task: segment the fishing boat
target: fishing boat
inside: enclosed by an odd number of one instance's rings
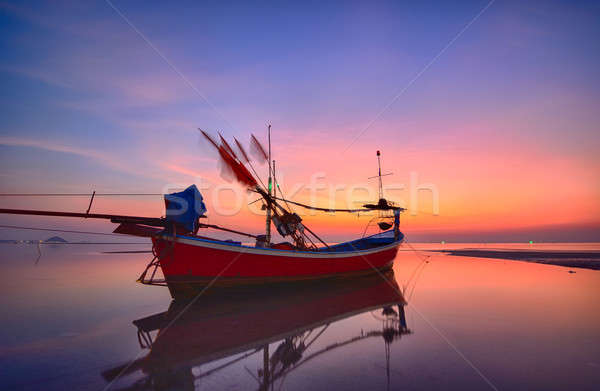
[[[254,234],[201,222],[207,210],[202,196],[194,184],[182,191],[164,195],[166,216],[158,218],[89,213],[96,193],[92,193],[89,207],[85,213],[28,210],[0,209],[0,213],[106,219],[118,224],[115,233],[151,238],[154,256],[138,279],[142,284],[167,286],[173,298],[192,297],[210,286],[228,288],[242,286],[297,283],[315,280],[346,278],[381,272],[391,268],[398,249],[404,238],[400,228],[400,214],[404,209],[385,199],[383,195],[380,152],[377,150],[379,189],[378,202],[364,204],[359,209],[340,209],[316,207],[283,198],[275,174],[275,161],[271,159],[270,125],[268,152],[253,134],[250,140],[252,159],[238,140],[234,139],[236,152],[220,133],[218,139],[201,130],[203,136],[218,155],[221,165],[228,175],[259,196],[266,214],[266,234]],[[328,244],[307,226],[299,215],[293,211],[290,205],[325,212],[352,213],[377,212],[366,227],[376,220],[379,233],[333,245]],[[200,233],[200,229],[214,229],[253,239],[254,244],[245,244],[239,241],[217,239]],[[268,180],[265,186],[252,163],[268,163]],[[286,241],[273,244],[271,232],[273,226]]]

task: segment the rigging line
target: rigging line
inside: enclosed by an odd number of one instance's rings
[[[404,244],[405,242],[414,253],[415,251],[415,253],[419,259],[424,260],[430,258],[430,255],[419,255],[419,250],[416,250],[404,237]]]
[[[250,161],[248,160],[247,162],[250,167],[252,171],[255,175],[258,180],[265,189],[267,188],[262,180],[260,176],[255,169]],[[242,163],[241,160],[237,159]],[[235,138],[234,139],[235,141]]]
[[[255,379],[259,385],[260,387],[261,383],[260,381],[245,364],[244,369],[245,369],[247,373],[251,375],[251,377]]]
[[[408,212],[407,217],[416,217],[419,213],[433,216],[437,216],[441,215],[439,213],[427,212],[423,210],[416,210],[412,209],[409,207],[404,208],[406,207],[401,206],[404,210]],[[371,202],[373,201],[353,201],[352,204],[360,204],[358,205],[366,204]],[[392,218],[394,217],[392,216],[388,216]],[[389,217],[387,216],[382,216],[385,217]],[[374,209],[372,210],[376,210],[378,209]]]
[[[331,323],[328,323],[319,331],[317,335],[312,338],[310,342],[308,342],[305,346],[305,351],[324,333],[329,327]],[[310,331],[312,332],[314,329]]]
[[[362,238],[364,238],[366,234],[369,227],[373,221],[374,220],[378,219],[379,217],[376,216],[369,220],[369,223],[368,221],[367,225],[364,230],[362,236]]]
[[[429,262],[428,259],[432,256],[428,255],[422,259],[421,266],[422,266],[415,277],[411,290],[409,293],[407,300],[411,300],[415,290],[417,283],[419,280],[424,270]],[[406,241],[407,245],[417,254],[417,250],[409,243]]]
[[[220,370],[225,368],[254,354],[258,352],[263,349],[256,349],[252,351],[251,351],[225,363],[214,368],[202,373],[194,378],[198,379],[209,375]]]
[[[37,243],[38,256],[35,262],[34,261],[34,266],[37,266],[42,256],[42,254],[40,246],[40,242]]]
[[[277,188],[280,192],[282,195],[283,196],[285,197],[282,190],[277,182],[275,183]],[[289,208],[291,212],[295,212],[294,211],[290,205],[289,205],[287,200],[284,201],[284,202],[288,208]]]
[[[264,198],[259,198],[247,204],[250,205],[251,205],[259,201],[262,201],[263,199]]]
[[[417,257],[421,260],[420,264],[416,267],[404,286],[404,293],[409,293],[409,295],[406,299],[408,300],[413,295],[416,284],[421,274],[428,262],[429,256],[423,256],[423,258],[419,257],[417,250],[409,243],[405,239],[405,243],[410,247]],[[408,292],[411,282],[414,277],[414,281],[412,287],[410,288],[410,292]]]
[[[309,338],[312,333],[313,333],[314,329],[312,329],[307,332],[309,333],[304,332],[304,334],[307,334],[303,336],[303,341],[304,341]]]
[[[252,163],[248,163],[252,171],[255,175],[258,180],[265,190],[267,188],[262,180],[254,168],[251,164]]]
[[[330,246],[318,236],[309,228],[305,225],[303,225],[305,230],[306,230],[310,233],[318,240],[323,244],[325,245],[325,247],[329,249]],[[307,235],[306,235],[307,237],[309,236]]]
[[[69,233],[90,234],[97,235],[114,236],[118,236],[123,237],[123,234],[109,233],[105,233],[86,231],[71,230],[55,229],[46,228],[32,227],[19,226],[9,225],[0,225],[0,228],[11,228],[15,229],[34,230],[44,231],[57,232]]]
[[[429,258],[429,256],[427,256],[421,257],[418,253],[416,249],[407,241],[405,236],[404,241],[404,243],[414,252],[417,257],[421,262],[413,271],[413,272],[405,285],[405,290],[406,290],[410,282],[414,276],[418,268],[422,265],[425,260]]]
[[[423,272],[426,267],[428,263],[429,262],[424,262],[423,265],[423,267],[421,267],[413,283],[412,288],[408,296],[407,301],[411,301],[416,288],[418,282],[423,273]]]
[[[372,209],[345,209],[325,208],[315,207],[304,204],[289,200],[286,200],[282,198],[278,197],[272,197],[278,200],[285,201],[295,205],[309,209],[317,210],[321,211],[330,212],[349,212],[347,213],[365,212],[372,211]]]
[[[415,210],[408,207],[400,206],[405,209],[404,210],[408,212],[408,214],[406,214],[406,217],[415,217],[419,214],[424,214],[434,216],[438,216],[441,214],[439,213],[427,212],[423,210]],[[366,204],[372,202],[371,200],[362,200],[364,201],[356,200],[358,201],[353,201],[352,204],[360,204],[358,205]],[[392,218],[394,217],[392,216],[388,216]],[[372,210],[376,210],[378,209],[374,209]]]
[[[273,179],[277,188],[280,192],[283,198],[283,200],[285,204],[290,211],[294,212],[294,210],[289,206],[288,201],[284,198],[286,198],[284,193],[280,187],[278,182],[275,176],[274,175]]]
[[[422,261],[413,269],[413,271],[408,279],[404,285],[403,283],[404,290],[403,295],[407,291],[409,286],[417,271],[423,264],[424,262],[424,260],[420,260]]]
[[[423,260],[413,271],[413,273],[411,277],[404,286],[404,294],[409,293],[411,293],[408,291],[414,291],[414,286],[415,286],[417,282],[421,272],[425,267],[427,264],[426,260]],[[408,302],[408,297],[405,296],[405,298]]]
[[[38,197],[36,196],[45,197],[90,197],[93,193],[0,193],[0,197],[10,197],[14,196],[23,197]],[[95,193],[95,196],[157,196],[161,196],[165,194],[160,193]]]

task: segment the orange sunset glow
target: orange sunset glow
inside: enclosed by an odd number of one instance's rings
[[[417,35],[417,41],[404,42],[401,32],[385,29],[391,5],[377,5],[365,13],[371,16],[363,21],[361,6],[341,12],[340,30],[323,32],[314,46],[298,39],[299,29],[260,46],[258,38],[248,53],[238,37],[244,30],[260,35],[261,28],[252,24],[229,33],[200,26],[195,34],[160,36],[176,52],[165,54],[168,64],[121,20],[81,9],[74,14],[61,15],[48,8],[49,18],[43,23],[29,7],[15,5],[3,7],[7,18],[30,28],[25,33],[6,31],[5,47],[32,47],[37,40],[55,33],[61,40],[29,58],[14,50],[3,62],[5,124],[0,135],[0,193],[159,193],[196,183],[205,198],[210,221],[258,233],[263,227],[259,204],[246,205],[257,197],[221,177],[217,157],[196,129],[222,134],[232,144],[234,136],[248,149],[251,133],[267,144],[266,126],[271,123],[273,155],[282,192],[292,200],[321,207],[351,208],[377,199],[376,163],[375,150],[381,150],[384,176],[384,196],[410,209],[402,215],[403,230],[412,241],[595,241],[600,233],[600,164],[596,153],[600,145],[595,74],[596,50],[587,50],[587,39],[595,30],[584,10],[558,5],[522,12],[516,5],[494,5],[494,10],[451,42],[451,31],[460,31],[462,8],[447,11],[458,19],[441,24],[439,36]],[[328,240],[336,241],[361,232],[371,215],[316,215],[294,208]],[[160,196],[96,198],[92,210],[157,217],[165,213]],[[1,198],[4,207],[25,207],[85,212],[87,198]],[[354,21],[368,24],[361,37],[350,34],[352,44],[340,45],[345,25]],[[558,32],[555,17],[565,12],[573,17]],[[267,167],[254,162],[258,173],[266,184]],[[214,39],[200,43],[191,37],[215,34]],[[402,19],[404,28],[421,30],[408,19]],[[6,217],[7,224],[19,224],[20,218]],[[268,47],[275,56],[257,55]],[[149,23],[146,29],[150,43],[154,39]]]

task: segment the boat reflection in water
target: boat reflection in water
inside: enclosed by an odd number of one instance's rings
[[[268,388],[313,358],[355,342],[370,338],[381,338],[385,346],[388,382],[389,378],[389,351],[391,343],[405,334],[410,334],[404,315],[405,300],[401,294],[392,271],[385,274],[330,282],[326,285],[313,283],[278,289],[210,293],[199,298],[193,305],[172,301],[168,311],[133,321],[141,348],[149,350],[148,354],[134,362],[105,371],[102,376],[108,381],[141,371],[144,376],[126,389],[155,389],[172,388],[193,389],[197,380],[223,370],[253,355],[258,355],[263,367],[254,374],[248,370],[248,386],[255,382],[258,390]],[[381,327],[373,330],[357,330],[354,336],[322,347],[309,349],[330,325],[343,319],[369,311],[381,322]],[[216,367],[203,371],[196,367],[219,360]]]

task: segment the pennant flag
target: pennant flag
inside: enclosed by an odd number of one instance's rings
[[[240,183],[250,187],[257,187],[257,182],[256,180],[245,166],[233,156],[231,148],[221,136],[222,144],[218,145],[216,141],[208,134],[204,130],[199,129],[212,146],[219,152],[220,158],[221,172],[224,177],[233,177]]]
[[[251,152],[255,157],[258,161],[260,163],[264,163],[268,161],[268,156],[264,148],[257,139],[254,135],[251,135]]]

